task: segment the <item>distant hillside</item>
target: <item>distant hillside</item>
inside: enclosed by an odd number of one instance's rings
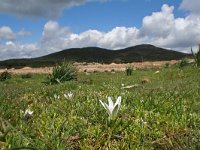
[[[152,61],[157,61],[174,60],[178,60],[187,57],[191,57],[191,55],[171,50],[167,50],[162,48],[156,47],[152,45],[142,44],[144,45],[138,45],[133,47],[129,47],[124,49],[116,50],[109,50],[96,47],[76,48],[68,49],[64,50],[44,56],[35,58],[27,59],[13,59],[2,61],[0,61],[0,67],[3,68],[10,68],[14,67],[15,68],[28,66],[33,67],[35,67],[52,66],[63,61],[63,60],[73,62],[89,62],[110,63],[114,62],[117,63],[127,63],[131,62]]]

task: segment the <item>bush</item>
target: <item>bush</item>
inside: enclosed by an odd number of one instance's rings
[[[200,48],[197,53],[194,53],[192,49],[191,48],[192,54],[193,54],[195,59],[195,63],[197,67],[200,67]]]
[[[127,76],[131,76],[133,71],[133,68],[130,66],[126,68],[126,74]]]
[[[189,60],[186,58],[182,59],[178,64],[179,68],[182,68],[188,65],[189,64]]]
[[[168,63],[166,63],[162,66],[165,68],[169,68],[170,64]]]
[[[22,79],[32,78],[32,74],[28,73],[26,74],[21,75]]]
[[[9,71],[5,71],[1,73],[0,77],[0,81],[4,81],[11,78],[11,73],[7,72]]]
[[[47,78],[48,81],[46,81],[50,84],[56,84],[68,81],[75,80],[77,79],[77,76],[75,67],[71,64],[64,62],[62,64],[54,67],[53,70],[52,74],[50,74]]]

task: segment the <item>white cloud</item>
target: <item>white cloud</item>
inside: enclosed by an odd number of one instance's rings
[[[143,22],[143,26],[140,32],[141,36],[145,36],[156,37],[165,38],[169,35],[171,31],[173,26],[174,26],[174,17],[173,13],[174,7],[172,6],[170,7],[166,4],[162,6],[161,12],[155,12],[150,16],[148,16],[144,17]]]
[[[60,40],[64,44],[59,44],[62,45],[61,49],[75,47],[96,46],[109,49],[117,49],[135,45],[140,44],[147,43],[162,47],[174,49],[180,51],[187,52],[191,50],[187,48],[197,45],[200,41],[200,17],[190,16],[190,15],[184,18],[175,18],[173,12],[174,8],[173,6],[163,5],[160,12],[153,12],[152,15],[144,17],[142,26],[139,30],[135,27],[117,27],[108,32],[103,32],[95,30],[89,30],[79,34],[70,33],[68,30],[64,35],[68,35],[63,37],[64,40]]]
[[[0,42],[6,40],[14,40],[18,37],[23,36],[27,36],[31,35],[31,32],[26,31],[23,29],[18,32],[14,32],[10,27],[6,26],[2,26],[1,28],[0,26]]]
[[[182,2],[180,6],[180,9],[183,9],[189,11],[191,14],[200,16],[200,4],[199,0],[182,0]]]
[[[118,49],[127,47],[132,46],[138,44],[138,40],[137,37],[138,33],[138,29],[134,27],[127,28],[125,27],[116,27],[109,32],[105,33],[103,37],[100,39],[99,40],[98,46],[111,49]]]
[[[102,39],[104,35],[104,33],[96,30],[90,30],[86,31],[82,33],[78,34],[74,34],[74,33],[69,36],[69,38],[65,38],[65,42],[64,46],[67,47],[78,47],[93,46],[97,46],[100,39]]]
[[[15,35],[10,27],[5,26],[1,26],[3,27],[0,27],[0,41],[3,40],[11,40],[15,39]]]
[[[141,29],[140,30],[139,36],[142,38],[145,43],[150,43],[158,46],[171,48],[180,51],[186,51],[187,48],[196,45],[200,42],[200,18],[196,16],[190,15],[184,18],[175,18],[173,12],[174,7],[166,5],[163,5],[161,11],[162,12],[155,12],[150,16],[148,16],[144,17],[143,21],[143,25]]]
[[[13,46],[16,45],[11,41],[7,41],[6,44],[7,46],[11,46],[9,45]]]
[[[25,29],[23,29],[16,33],[17,36],[28,36],[32,35],[32,33],[28,31],[25,31]]]
[[[130,27],[116,27],[111,30],[112,31],[104,32],[96,30],[88,30],[84,32],[77,34],[72,32],[69,27],[60,26],[58,22],[54,21],[48,21],[44,26],[41,39],[37,43],[31,44],[21,44],[11,41],[13,32],[9,27],[1,29],[0,32],[4,32],[4,36],[0,38],[5,38],[8,42],[5,44],[0,44],[0,52],[3,52],[3,56],[1,55],[0,59],[6,58],[21,57],[33,57],[43,55],[54,52],[69,48],[75,48],[82,47],[95,46],[110,49],[118,49],[145,43],[151,44],[162,47],[172,49],[183,52],[190,52],[191,47],[198,48],[196,47],[200,41],[200,18],[195,15],[189,15],[184,18],[175,18],[173,12],[174,8],[173,6],[163,5],[160,12],[154,12],[149,16],[143,17],[142,28]],[[17,31],[14,35],[19,34]]]
[[[48,21],[44,26],[44,27],[42,35],[41,40],[39,43],[39,47],[44,48],[49,52],[55,51],[59,49],[64,49],[65,39],[69,37],[71,33],[68,27],[60,27],[58,23],[54,21]]]
[[[174,20],[174,25],[172,28],[172,30],[169,36],[166,38],[165,43],[162,44],[165,46],[169,46],[173,48],[184,47],[190,47],[196,45],[200,42],[200,19],[198,18],[194,18],[190,16],[189,16],[185,18],[178,18]]]
[[[36,44],[27,44],[15,43],[11,41],[8,41],[4,44],[0,44],[0,53],[4,55],[0,55],[0,60],[16,58],[29,58],[34,56],[38,56],[42,53],[39,52],[42,52],[38,49]],[[38,53],[39,55],[37,55]]]
[[[0,12],[7,13],[14,15],[26,17],[37,17],[54,18],[58,17],[62,12],[65,8],[67,8],[80,5],[85,3],[87,2],[98,1],[102,2],[107,1],[109,0],[0,0],[1,5],[0,6]]]
[[[108,32],[103,32],[95,30],[90,30],[77,34],[71,32],[68,27],[60,27],[58,23],[54,21],[50,21],[45,24],[44,29],[40,43],[40,47],[46,47],[42,49],[46,49],[51,50],[48,52],[57,51],[63,49],[76,47],[82,47],[93,46],[105,48],[110,49],[118,49],[137,44],[137,40],[136,38],[138,33],[138,29],[134,27],[132,28],[121,27],[117,27]]]

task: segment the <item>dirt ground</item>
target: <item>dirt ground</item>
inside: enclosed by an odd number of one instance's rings
[[[138,62],[123,64],[117,64],[113,63],[109,64],[88,63],[74,63],[74,64],[79,72],[94,72],[99,71],[97,72],[112,71],[123,71],[128,67],[130,66],[136,69],[140,68],[160,68],[164,65],[168,63],[170,65],[176,64],[179,61],[175,60],[171,60],[173,61],[164,61],[146,62]],[[16,74],[26,74],[30,73],[43,74],[47,74],[52,72],[52,67],[35,68],[27,67],[23,67],[25,68],[17,69],[14,68],[10,69],[0,69],[0,73],[6,70],[11,73]]]

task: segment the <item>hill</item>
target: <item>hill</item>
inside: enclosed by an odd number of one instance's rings
[[[13,59],[2,61],[0,61],[0,67],[3,68],[12,68],[12,67],[16,68],[28,66],[33,67],[35,67],[52,66],[63,61],[64,60],[72,62],[88,62],[109,63],[113,63],[111,62],[120,63],[140,62],[143,61],[159,61],[174,60],[178,60],[186,57],[190,57],[192,55],[171,50],[167,50],[165,49],[153,46],[154,45],[142,44],[144,45],[139,45],[118,50],[111,50],[94,47],[76,48],[68,49],[40,57],[27,59]]]

